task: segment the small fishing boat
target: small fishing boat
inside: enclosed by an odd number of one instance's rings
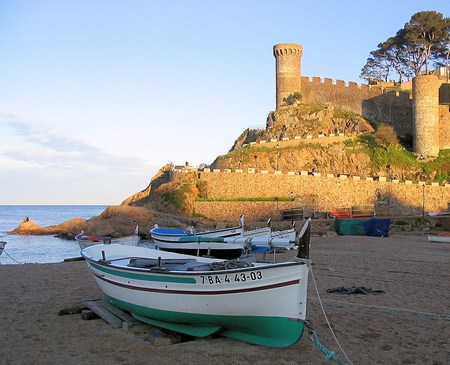
[[[180,237],[178,241],[168,242],[154,241],[153,243],[156,248],[160,250],[195,256],[210,256],[222,259],[235,259],[241,256],[246,252],[256,252],[264,250],[282,248],[291,249],[295,247],[296,243],[296,231],[293,229],[271,233],[270,229],[262,234],[258,234],[252,235],[249,230],[245,235],[234,237],[216,237],[190,236]]]
[[[186,230],[182,230],[166,228],[161,228],[157,225],[149,231],[155,247],[161,250],[191,255],[200,256],[208,255],[216,258],[227,259],[232,259],[240,257],[244,251],[256,250],[256,246],[251,247],[249,238],[254,239],[263,237],[264,246],[268,247],[267,240],[281,238],[293,241],[295,240],[296,233],[294,228],[282,231],[272,231],[269,218],[266,227],[258,228],[251,230],[244,230],[244,215],[242,214],[240,218],[240,225],[219,230],[203,231],[194,231],[192,226]],[[261,251],[261,244],[257,249]]]
[[[294,344],[301,338],[305,324],[306,316],[308,275],[310,266],[309,255],[310,219],[298,235],[299,254],[289,261],[273,263],[250,260],[222,260],[204,257],[196,257],[140,247],[126,247],[122,245],[95,245],[82,250],[82,254],[98,285],[109,303],[131,313],[137,320],[163,328],[198,337],[203,337],[215,333],[254,344],[275,347],[286,347]]]
[[[113,238],[105,236],[100,236],[92,234],[86,233],[83,231],[74,238],[78,243],[81,250],[87,247],[94,245],[105,243],[126,245],[127,246],[137,246],[140,240],[140,235],[139,237],[138,231],[139,227],[136,225],[135,231],[133,235],[123,236],[124,237]]]
[[[0,255],[2,254],[7,243],[8,242],[2,241],[0,241]]]
[[[443,233],[428,235],[428,240],[431,242],[437,242],[446,243],[450,243],[450,232],[441,232]]]
[[[244,236],[244,213],[240,217],[238,226],[229,227],[221,229],[204,231],[195,230],[194,227],[190,226],[185,229],[186,230],[160,227],[156,223],[150,231],[150,235],[153,242],[159,242],[163,243],[172,242],[177,242],[180,238],[192,236],[198,236],[215,238],[218,237],[229,237]],[[270,231],[270,227],[264,227],[254,231],[254,234],[263,235]]]
[[[156,226],[150,230],[151,239],[155,242],[177,242],[181,237],[198,236],[215,238],[218,237],[230,237],[242,235],[241,234],[243,230],[242,226],[236,226],[217,230],[203,231],[195,231],[193,227],[189,227],[185,230],[179,229],[167,228]]]

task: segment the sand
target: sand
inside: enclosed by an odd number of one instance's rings
[[[313,237],[311,252],[314,277],[323,306],[339,343],[353,364],[450,364],[450,244],[428,242],[425,236],[393,236],[385,238],[339,236],[325,238]],[[165,346],[157,346],[152,342],[153,334],[114,329],[101,319],[82,320],[80,314],[59,315],[60,310],[81,307],[82,300],[101,298],[101,293],[83,261],[49,264],[0,265],[1,327],[0,334],[0,364],[252,364],[331,364],[314,346],[306,332],[298,343],[288,348],[265,348],[222,337],[193,340]],[[309,287],[308,316],[323,344],[337,355],[342,362],[348,363],[329,331],[311,278]],[[385,291],[379,295],[347,295],[327,293],[327,289],[342,287],[360,286]]]

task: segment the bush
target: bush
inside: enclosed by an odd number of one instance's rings
[[[374,134],[376,140],[378,144],[386,146],[387,145],[395,145],[399,144],[399,140],[397,135],[393,127],[388,125],[380,124],[380,125],[377,130]]]
[[[293,92],[295,93],[291,94],[287,97],[283,99],[286,105],[293,105],[295,102],[300,100],[301,98],[302,97],[300,92]]]

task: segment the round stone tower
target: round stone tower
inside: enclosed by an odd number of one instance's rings
[[[277,109],[284,104],[283,99],[296,92],[301,92],[301,59],[303,52],[303,47],[300,45],[292,43],[281,43],[283,44],[278,44],[273,47],[273,52],[276,59],[276,107]]]
[[[425,156],[438,156],[440,147],[439,134],[439,80],[437,76],[431,75],[416,76],[413,80],[413,110],[414,132],[414,153]]]

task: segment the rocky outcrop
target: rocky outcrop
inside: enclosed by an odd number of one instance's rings
[[[80,217],[76,217],[65,222],[59,224],[46,227],[42,227],[40,226],[32,220],[28,220],[21,222],[17,228],[9,232],[9,234],[36,235],[61,235],[69,237],[73,237],[81,231],[85,227],[86,223],[86,219]]]
[[[79,217],[71,219],[60,224],[46,227],[42,227],[31,220],[21,222],[17,228],[7,233],[10,234],[37,235],[54,235],[62,238],[73,239],[76,235],[82,231],[104,236],[119,237],[133,234],[136,226],[139,225],[139,235],[144,238],[148,238],[150,229],[156,224],[167,227],[184,228],[188,226],[192,226],[202,229],[214,228],[217,223],[209,222],[182,216],[178,214],[161,212],[148,207],[144,207],[122,205],[118,206],[110,206],[98,216],[93,217],[88,220]]]
[[[372,132],[374,130],[370,123],[361,116],[357,114],[336,108],[332,105],[328,106],[300,104],[281,108],[269,113],[266,123],[266,128],[262,129],[248,129],[241,134],[236,140],[231,151],[238,149],[247,144],[264,140],[268,140],[275,139],[280,141],[284,138],[294,139],[296,137],[301,136],[336,133],[342,133],[349,134],[353,133]]]

